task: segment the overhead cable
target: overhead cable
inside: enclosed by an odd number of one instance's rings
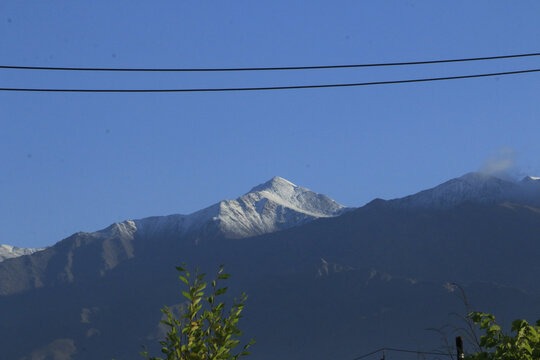
[[[41,70],[64,71],[102,71],[125,72],[215,72],[238,71],[265,71],[288,70],[304,70],[327,69],[352,68],[372,67],[395,66],[422,65],[444,63],[481,61],[529,57],[540,56],[540,53],[524,53],[520,54],[516,54],[495,56],[483,57],[431,60],[421,61],[399,62],[379,63],[357,64],[327,65],[303,66],[267,67],[251,67],[229,68],[105,68],[83,67],[58,67],[36,66],[0,65],[0,69],[23,70]]]
[[[492,73],[476,74],[440,77],[398,80],[352,83],[330,84],[297,85],[285,86],[251,87],[221,88],[201,88],[167,89],[81,89],[59,88],[0,88],[0,91],[23,92],[64,92],[105,93],[155,93],[178,92],[221,92],[244,91],[282,90],[325,88],[352,87],[376,85],[382,85],[437,81],[489,77],[522,74],[540,72],[540,68],[535,69],[531,69]]]
[[[392,348],[388,348],[384,347],[386,348],[381,348],[371,352],[364,354],[353,359],[354,360],[360,360],[372,355],[385,351],[394,352],[398,352],[411,353],[427,355],[435,355],[453,357],[448,353],[440,352],[428,351],[412,350],[406,349]]]

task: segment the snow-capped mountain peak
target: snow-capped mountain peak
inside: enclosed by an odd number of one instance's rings
[[[458,205],[466,202],[475,203],[489,203],[512,202],[533,205],[540,205],[540,177],[527,176],[520,181],[505,180],[488,174],[477,172],[471,172],[457,178],[452,179],[432,188],[402,198],[391,200],[390,203],[395,206],[402,207],[446,208]]]
[[[399,199],[393,200],[394,203],[400,206],[427,207],[444,208],[454,206],[466,202],[485,203],[492,202],[496,202],[508,200],[520,193],[520,186],[514,182],[501,179],[491,175],[478,172],[471,172],[460,177],[450,180],[430,189]]]
[[[256,186],[247,193],[236,199],[224,200],[189,215],[173,215],[147,218],[133,221],[133,225],[138,231],[155,233],[165,231],[184,235],[201,231],[208,233],[220,234],[228,238],[244,238],[277,231],[303,224],[318,218],[338,216],[349,209],[326,196],[296,185],[288,180],[276,176],[266,182]]]
[[[325,195],[316,193],[306,188],[300,187],[285,179],[276,176],[270,180],[253,188],[250,192],[238,199],[258,201],[265,199],[272,201],[282,206],[290,208],[303,213],[317,217],[330,217],[338,215],[342,213],[345,207],[336,202]]]
[[[25,255],[29,255],[38,251],[40,251],[44,249],[45,248],[23,248],[15,246],[13,246],[5,244],[0,244],[0,262],[7,259],[12,258],[13,258]]]
[[[274,176],[273,178],[266,182],[262,184],[256,186],[251,189],[248,193],[264,191],[277,192],[275,193],[285,192],[291,189],[297,188],[298,186],[287,180],[283,178],[278,176]]]
[[[338,216],[348,209],[326,196],[298,186],[280,177],[275,177],[270,180],[253,188],[250,192],[234,200],[227,200],[219,203],[219,213],[217,217],[221,231],[228,237],[235,238],[247,237],[281,230],[306,223],[317,218]]]

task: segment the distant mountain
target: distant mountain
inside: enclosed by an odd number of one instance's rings
[[[79,232],[73,235],[29,259],[14,259],[0,267],[0,295],[15,293],[33,288],[88,278],[94,276],[101,276],[113,269],[121,262],[132,258],[136,255],[137,249],[143,249],[156,243],[156,239],[175,238],[187,247],[200,242],[206,242],[216,239],[241,239],[282,230],[307,223],[316,219],[334,217],[352,209],[343,206],[326,196],[298,186],[280,177],[275,177],[234,200],[225,200],[189,215],[179,215],[159,216],[116,223],[102,230],[92,233]],[[82,268],[79,263],[86,264]]]
[[[324,195],[315,193],[305,188],[299,187],[281,177],[275,177],[269,181],[256,187],[245,195],[235,200],[223,201],[219,203],[219,211],[217,217],[220,229],[228,238],[241,238],[269,233],[304,224],[318,218],[334,217],[342,214],[349,209]]]
[[[435,187],[403,198],[393,200],[392,204],[397,206],[410,207],[441,208],[446,208],[459,205],[466,202],[473,203],[494,203],[506,201],[540,205],[540,178],[529,176],[518,182],[504,180],[497,177],[482,173],[472,172],[458,178],[453,179]]]
[[[495,313],[505,326],[519,316],[535,321],[540,316],[540,209],[537,205],[539,180],[531,176],[515,183],[473,172],[412,196],[393,200],[375,200],[360,208],[345,208],[327,197],[297,186],[281,178],[275,178],[235,200],[224,201],[190,215],[176,215],[125,221],[94,233],[77,233],[44,250],[0,263],[0,336],[3,340],[0,358],[23,360],[60,359],[64,360],[123,359],[136,358],[140,345],[147,344],[154,353],[159,352],[161,306],[181,306],[180,285],[173,267],[183,261],[211,275],[221,263],[232,274],[229,299],[245,289],[249,296],[241,329],[259,342],[253,348],[253,358],[265,360],[284,356],[322,360],[332,358],[353,358],[384,346],[432,350],[443,343],[437,332],[425,332],[428,327],[438,328],[449,323],[458,326],[459,319],[447,314],[465,311],[453,282],[461,284],[475,309]],[[403,359],[414,359],[419,354],[402,354]]]
[[[326,196],[298,186],[280,177],[276,177],[256,187],[244,195],[234,200],[225,200],[189,215],[175,215],[151,217],[138,220],[130,220],[114,225],[117,231],[124,232],[129,236],[136,232],[143,233],[147,236],[155,235],[162,233],[172,232],[180,236],[196,235],[200,237],[210,237],[219,236],[227,238],[244,238],[273,232],[304,224],[317,218],[337,216],[351,209],[339,204]],[[105,232],[111,232],[106,228]]]
[[[189,215],[173,215],[165,217],[154,217],[130,222],[130,226],[134,226],[136,230],[154,233],[162,231],[175,231],[182,235],[194,234],[201,231],[204,236],[223,236],[227,238],[244,238],[273,232],[300,225],[321,217],[335,217],[350,209],[343,206],[326,196],[298,186],[280,177],[275,177],[270,180],[255,187],[246,194],[234,200],[225,200]]]
[[[13,258],[25,255],[29,255],[34,253],[38,251],[44,250],[44,248],[23,248],[9,245],[5,244],[0,244],[0,262],[6,259]]]

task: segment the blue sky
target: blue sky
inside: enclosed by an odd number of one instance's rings
[[[0,93],[0,242],[21,246],[47,246],[77,231],[93,231],[125,219],[194,211],[226,198],[234,198],[276,175],[328,195],[345,205],[360,206],[376,197],[391,198],[406,195],[482,167],[485,162],[501,153],[512,152],[519,172],[540,175],[540,74],[507,77],[372,87],[244,93],[145,94]],[[232,67],[309,65],[383,62],[485,56],[540,51],[540,1],[527,1],[267,1],[24,1],[1,1],[0,7],[0,64],[9,65],[104,67]],[[280,85],[371,81],[540,68],[540,58],[378,69],[253,73],[144,73],[72,73],[0,70],[1,87],[163,88]]]

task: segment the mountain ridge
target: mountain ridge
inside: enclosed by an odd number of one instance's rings
[[[467,297],[479,310],[498,314],[498,319],[531,318],[539,311],[539,265],[540,208],[513,202],[463,202],[444,207],[396,207],[391,200],[376,200],[360,208],[343,210],[289,182],[276,180],[263,184],[232,202],[221,202],[202,210],[197,216],[177,215],[124,221],[93,233],[77,233],[40,252],[0,262],[0,333],[5,343],[0,358],[42,360],[44,355],[53,356],[63,346],[62,359],[132,358],[141,344],[148,344],[150,352],[159,352],[157,327],[162,306],[180,306],[179,283],[174,267],[184,262],[209,274],[225,263],[234,280],[230,284],[230,295],[246,291],[250,296],[241,328],[258,341],[256,357],[263,360],[275,358],[284,353],[300,358],[322,360],[334,357],[349,357],[361,348],[392,345],[398,347],[434,348],[441,343],[439,338],[424,336],[423,329],[446,324],[448,311],[460,312],[460,300],[444,284],[457,282],[467,290]],[[258,226],[254,219],[263,222],[268,212],[270,224],[293,224],[282,212],[310,211],[306,204],[316,204],[313,196],[327,204],[326,213],[343,212],[340,216],[319,217],[284,229],[248,237],[227,237],[220,227],[241,215]]]
[[[227,238],[244,238],[284,229],[311,221],[318,218],[337,216],[351,209],[338,203],[327,196],[296,185],[286,179],[276,176],[266,182],[256,186],[243,195],[235,199],[224,200],[189,214],[174,214],[162,216],[154,216],[138,219],[132,219],[112,224],[106,228],[89,233],[81,232],[76,234],[100,234],[106,237],[115,231],[122,232],[130,237],[136,232],[144,232],[148,235],[163,232],[174,232],[183,236],[189,235],[204,230],[207,237],[211,232],[213,236],[223,235]],[[9,245],[0,245],[0,261],[7,259],[30,254],[44,249],[21,248]]]
[[[46,248],[26,248],[14,246],[6,244],[0,244],[0,262],[1,262],[7,259],[14,258],[25,255],[30,255],[36,252],[44,250]]]
[[[287,180],[277,176],[264,183],[254,187],[247,193],[235,199],[223,200],[208,207],[187,215],[170,215],[163,217],[152,217],[135,220],[131,220],[137,229],[150,229],[156,231],[159,227],[171,229],[175,228],[184,236],[204,229],[216,235],[220,234],[228,238],[244,238],[281,230],[311,221],[318,218],[338,216],[348,209],[325,195],[316,193],[306,188],[300,187]]]
[[[393,206],[408,207],[443,208],[456,206],[465,202],[480,203],[513,202],[522,202],[532,205],[536,205],[540,204],[540,178],[529,176],[524,177],[521,181],[513,181],[507,180],[491,175],[479,172],[470,172],[460,177],[451,179],[434,187],[400,198],[389,200]]]
[[[301,225],[319,218],[334,217],[356,209],[352,207],[345,207],[327,196],[299,186],[279,176],[275,176],[269,180],[256,186],[245,194],[235,199],[226,199],[189,214],[175,214],[128,220],[110,225],[121,224],[118,231],[136,232],[156,235],[160,232],[171,232],[185,236],[199,232],[205,237],[221,237],[237,239],[265,234]],[[521,181],[511,181],[479,172],[470,172],[466,174],[417,193],[390,200],[374,199],[366,205],[382,202],[399,207],[446,208],[460,205],[465,202],[491,203],[514,202],[536,206],[540,206],[540,177],[526,176]],[[34,253],[46,249],[21,248],[9,245],[0,245],[0,261]],[[88,234],[108,231],[109,227]]]
[[[135,257],[138,251],[149,251],[149,248],[159,246],[161,239],[173,239],[184,247],[196,246],[200,241],[208,241],[228,239],[242,239],[278,231],[304,224],[322,217],[333,217],[349,210],[326,196],[298,186],[282,178],[275,177],[270,180],[255,187],[247,193],[234,200],[225,200],[188,215],[178,215],[158,216],[115,223],[104,229],[90,233],[84,232],[76,233],[28,259],[14,257],[0,263],[0,294],[9,294],[21,292],[33,288],[103,276],[123,262]],[[89,268],[83,271],[77,263],[84,263]],[[12,278],[19,278],[15,283]]]

